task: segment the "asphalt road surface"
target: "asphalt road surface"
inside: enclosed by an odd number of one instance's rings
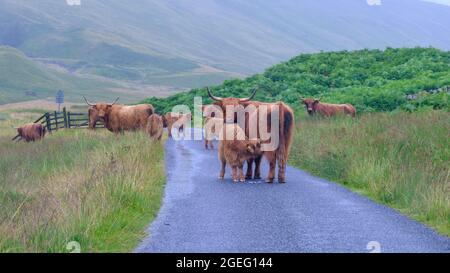
[[[202,252],[363,252],[450,252],[450,238],[439,235],[429,228],[400,214],[394,210],[354,193],[339,185],[311,175],[294,167],[287,167],[287,184],[268,184],[263,181],[249,181],[245,183],[232,183],[229,168],[224,181],[218,180],[219,166],[217,151],[206,151],[201,141],[177,141],[169,140],[166,144],[166,158],[167,182],[163,204],[158,216],[148,229],[149,235],[137,248],[135,252]],[[267,174],[265,165],[262,174]]]

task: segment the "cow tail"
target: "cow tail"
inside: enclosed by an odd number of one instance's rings
[[[294,123],[294,115],[292,111],[288,106],[283,103],[279,103],[280,125],[280,130],[279,149],[277,154],[277,158],[282,164],[286,164],[288,159],[291,146],[292,142]]]

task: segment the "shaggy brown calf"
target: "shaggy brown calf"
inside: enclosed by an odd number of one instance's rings
[[[352,117],[356,117],[356,110],[353,105],[349,104],[337,104],[321,103],[319,99],[302,99],[302,101],[305,105],[307,111],[309,115],[313,115],[317,113],[325,117],[330,117],[341,114],[342,115],[348,115]]]
[[[162,117],[157,114],[153,114],[148,118],[147,125],[147,132],[151,139],[158,141],[162,139],[164,124],[163,126],[163,121]]]
[[[19,135],[24,141],[28,142],[32,142],[43,139],[45,136],[46,132],[46,128],[41,124],[33,123],[29,123],[31,124],[26,124],[21,127],[17,129]]]
[[[140,129],[143,130],[146,128],[148,117],[154,113],[154,109],[152,105],[144,104],[132,106],[117,105],[118,97],[114,103],[98,103],[94,104],[89,102],[86,98],[84,98],[86,102],[90,107],[89,112],[89,129],[95,129],[96,124],[100,119],[104,122],[106,128],[110,131],[116,133],[127,131],[132,131]]]
[[[221,162],[221,168],[219,176],[219,179],[224,179],[226,164],[230,165],[232,170],[232,178],[234,182],[239,182],[237,181],[245,182],[245,178],[243,170],[243,165],[249,158],[257,156],[261,154],[261,146],[259,140],[249,140],[246,138],[244,130],[236,124],[224,124],[223,132],[220,137],[219,148],[219,159]],[[237,173],[239,168],[239,174]]]

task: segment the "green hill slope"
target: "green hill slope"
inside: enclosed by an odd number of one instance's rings
[[[124,79],[145,84],[167,80],[164,76],[182,75],[176,78],[176,84],[185,87],[195,87],[198,77],[202,82],[218,73],[223,77],[230,77],[229,72],[244,74],[257,73],[270,66],[302,52],[309,53],[321,51],[351,50],[367,48],[430,46],[450,50],[450,7],[417,0],[383,1],[383,5],[371,6],[364,0],[337,1],[333,0],[288,0],[270,1],[264,0],[242,1],[237,0],[215,1],[206,0],[190,1],[173,1],[143,0],[137,1],[103,0],[81,1],[81,6],[68,6],[64,0],[0,0],[0,43],[20,49],[28,56],[35,58],[44,58],[83,73],[92,73],[120,80]],[[215,68],[206,73],[196,73],[200,65]],[[194,80],[189,81],[189,72],[194,74]]]
[[[38,63],[28,58],[21,52],[13,48],[0,46],[0,104],[27,100],[40,99],[54,96],[57,90],[64,90],[68,99],[77,97],[77,101],[81,95],[92,95],[97,98],[107,98],[108,89],[117,85],[97,80],[80,77],[56,71]]]
[[[450,53],[432,48],[390,49],[382,50],[368,50],[335,52],[311,54],[303,54],[288,61],[274,66],[268,69],[262,74],[258,74],[243,80],[227,80],[222,85],[211,88],[216,95],[224,97],[244,97],[248,95],[251,88],[257,87],[259,91],[254,99],[264,101],[273,101],[282,100],[294,106],[299,106],[299,96],[316,97],[323,96],[323,101],[338,103],[353,103],[359,111],[391,111],[399,107],[412,110],[420,106],[428,105],[438,108],[449,108],[448,99],[449,95],[448,91],[444,91],[450,84]],[[175,95],[165,99],[151,98],[145,101],[153,104],[161,112],[170,111],[174,105],[181,104],[192,106],[194,96],[200,96],[204,97],[204,103],[209,103],[205,89],[193,89],[188,92]],[[406,97],[411,94],[416,94],[417,99],[409,102]],[[438,90],[440,87],[442,92],[431,94],[425,91]]]

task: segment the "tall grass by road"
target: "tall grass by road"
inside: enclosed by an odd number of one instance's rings
[[[69,252],[66,248],[68,242],[75,241],[80,244],[82,252],[130,252],[144,235],[145,227],[155,217],[160,206],[164,182],[163,148],[161,143],[152,143],[144,133],[132,133],[117,137],[106,131],[70,130],[60,131],[47,138],[42,142],[31,144],[10,142],[11,134],[10,121],[0,121],[1,132],[0,141],[0,252]]]
[[[414,113],[378,113],[366,114],[356,119],[345,118],[325,119],[307,117],[303,115],[299,119],[290,163],[305,169],[315,174],[341,183],[381,203],[391,206],[408,215],[433,227],[442,233],[450,236],[450,113],[443,111],[426,111]]]

